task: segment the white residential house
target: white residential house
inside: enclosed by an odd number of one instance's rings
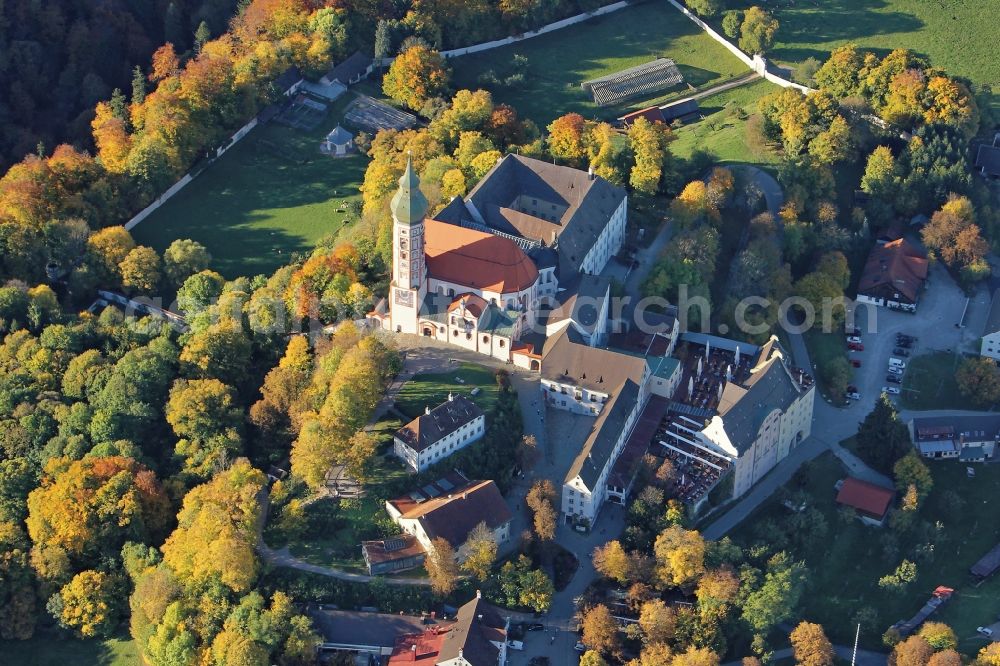
[[[397,431],[394,436],[394,454],[416,472],[422,471],[481,438],[485,432],[485,414],[476,404],[464,396],[449,394],[448,400],[435,408],[427,407],[425,412]]]
[[[484,523],[492,531],[495,541],[501,545],[507,543],[510,537],[512,515],[497,486],[492,480],[468,482],[463,484],[451,482],[444,479],[419,489],[405,496],[386,501],[386,509],[390,517],[407,533],[413,535],[429,553],[432,549],[432,542],[439,537],[448,542],[455,551],[457,561],[462,562],[467,556],[466,543],[470,534],[480,523]]]
[[[1000,361],[1000,289],[994,292],[981,343],[980,355],[984,357],[990,358],[996,361]]]

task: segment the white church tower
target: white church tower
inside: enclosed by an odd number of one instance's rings
[[[424,247],[424,220],[428,202],[419,189],[419,180],[408,157],[406,168],[399,182],[399,189],[393,197],[390,206],[393,219],[393,259],[390,308],[392,331],[417,334],[418,316],[426,291],[426,273]]]

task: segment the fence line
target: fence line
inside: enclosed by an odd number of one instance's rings
[[[145,208],[123,225],[126,230],[130,230],[144,220],[175,194],[185,187],[189,183],[194,179],[191,173],[187,173],[179,180]]]
[[[759,55],[749,56],[723,36],[716,32],[713,28],[676,0],[666,0],[672,5],[702,29],[713,39],[719,43],[751,69],[769,81],[785,88],[794,88],[804,93],[811,93],[813,89],[783,78],[768,71],[766,59]]]
[[[210,159],[209,164],[198,170],[189,172],[182,177],[173,185],[162,193],[150,204],[130,219],[123,225],[126,230],[130,230],[144,220],[193,180],[195,176],[199,174],[213,162],[244,138],[260,123],[256,114],[252,119],[239,129],[221,146],[216,149],[214,157]],[[304,79],[300,79],[285,92],[285,98],[295,93],[303,83]]]
[[[446,59],[491,50],[516,43],[586,21],[592,18],[616,12],[633,4],[635,0],[622,0],[606,5],[592,11],[565,18],[518,35],[450,50],[440,51],[440,55]],[[381,66],[387,66],[394,61],[395,57],[381,58]]]

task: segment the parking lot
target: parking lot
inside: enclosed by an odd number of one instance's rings
[[[898,332],[918,338],[907,350],[909,356],[901,359],[908,365],[917,356],[933,352],[964,353],[977,353],[990,305],[990,296],[986,287],[981,287],[968,302],[966,310],[967,297],[942,267],[934,265],[931,269],[927,283],[915,314],[874,307],[858,306],[855,326],[860,329],[864,351],[848,353],[850,359],[860,361],[861,367],[854,370],[854,379],[850,382],[857,387],[861,398],[846,409],[858,411],[861,418],[868,412],[884,386],[903,386],[886,382],[889,360],[897,344]]]

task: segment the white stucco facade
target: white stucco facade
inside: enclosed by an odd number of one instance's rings
[[[437,463],[481,438],[485,431],[485,415],[479,416],[433,443],[418,451],[413,448],[397,436],[394,437],[394,454],[404,462],[413,471],[420,472]]]

